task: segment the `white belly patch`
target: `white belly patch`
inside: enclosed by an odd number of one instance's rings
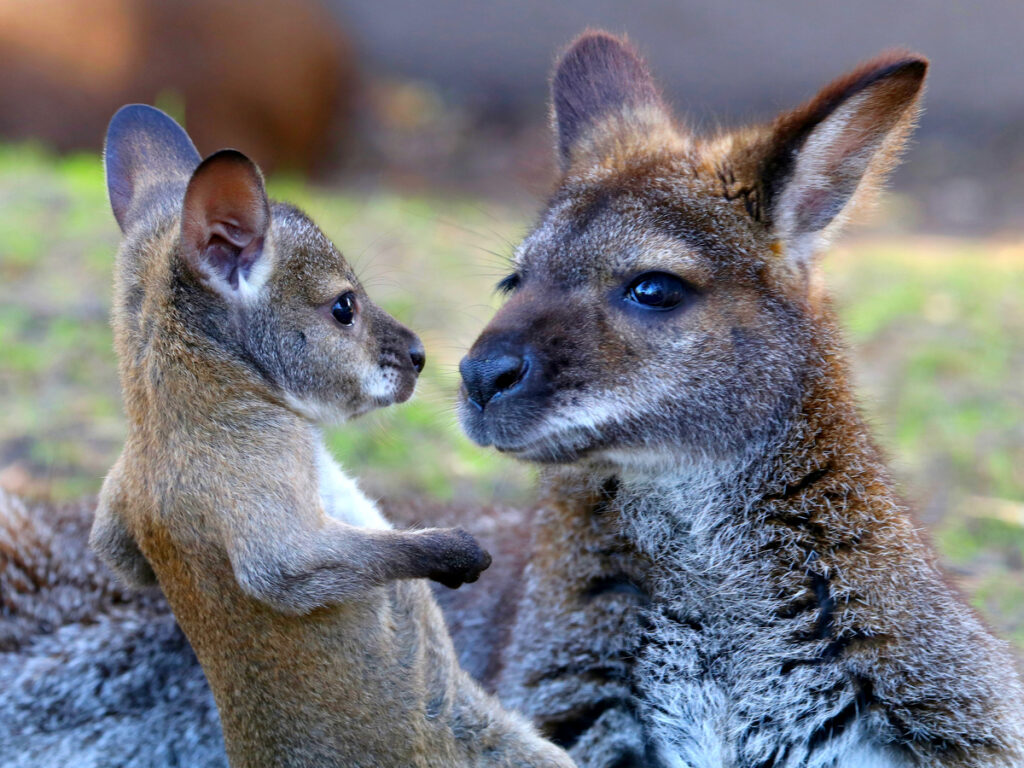
[[[316,459],[321,499],[325,512],[332,517],[352,526],[382,529],[388,529],[392,526],[383,516],[375,504],[362,493],[353,479],[347,476],[322,442],[318,446]]]

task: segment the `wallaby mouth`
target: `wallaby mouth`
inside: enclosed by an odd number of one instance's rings
[[[412,397],[419,376],[426,364],[426,357],[423,343],[415,333],[391,320],[394,327],[389,339],[383,343],[379,359],[379,378],[388,385],[386,394],[377,394],[380,407],[405,402]]]
[[[547,463],[560,463],[577,460],[589,447],[589,441],[580,430],[554,428],[549,422],[555,392],[545,373],[543,360],[531,349],[506,343],[486,343],[473,349],[460,363],[462,382],[459,393],[459,416],[464,432],[480,446],[492,446],[499,451],[523,460]]]
[[[513,446],[521,443],[522,434],[529,430],[529,416],[544,408],[536,398],[539,380],[540,367],[533,352],[508,338],[500,338],[476,345],[459,365],[462,382],[460,389],[460,408],[462,425],[470,438],[481,445],[493,445],[500,450],[514,451]],[[533,407],[523,413],[523,408],[530,400]]]
[[[417,374],[413,374],[403,376],[394,398],[394,403],[403,403],[409,400],[414,393],[417,380]]]
[[[391,384],[389,393],[379,398],[381,406],[406,402],[413,396],[419,376],[419,369],[408,363],[400,365],[382,362],[381,371],[383,378]]]

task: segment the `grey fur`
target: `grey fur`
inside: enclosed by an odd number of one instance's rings
[[[74,766],[78,768],[163,768],[167,766],[227,767],[216,709],[204,675],[161,594],[155,589],[136,591],[122,587],[86,545],[92,514],[91,502],[63,507],[28,503],[0,490],[0,764],[4,768],[38,768],[42,766]]]

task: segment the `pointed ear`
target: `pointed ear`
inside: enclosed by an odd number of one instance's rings
[[[671,130],[671,120],[644,61],[625,41],[601,31],[585,32],[568,48],[559,61],[552,80],[551,93],[552,120],[557,138],[557,152],[562,171],[567,170],[579,157],[597,155],[608,150],[611,142],[631,144],[653,138],[651,134],[663,130]]]
[[[202,159],[185,132],[170,116],[155,108],[141,104],[123,106],[111,119],[105,139],[104,155],[109,199],[116,219],[122,231],[126,232],[134,220],[133,203],[147,186],[168,181],[186,181]]]
[[[777,118],[762,149],[758,172],[762,210],[770,227],[791,254],[805,259],[818,250],[854,207],[869,202],[894,165],[917,117],[928,61],[918,55],[895,53],[878,57],[826,87],[820,94],[801,108]]]
[[[270,223],[270,211],[262,174],[256,165],[240,152],[228,149],[213,154],[202,162],[189,180],[184,200],[181,224],[181,253],[186,263],[204,283],[225,296],[247,298],[257,294],[271,271],[264,252],[265,240]]]

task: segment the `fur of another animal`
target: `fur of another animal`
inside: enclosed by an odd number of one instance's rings
[[[128,766],[163,768],[170,765],[227,766],[216,708],[202,669],[158,588],[132,589],[120,582],[86,545],[95,507],[92,499],[69,505],[32,503],[0,490],[0,692],[0,766],[7,768],[71,765],[93,768]]]

